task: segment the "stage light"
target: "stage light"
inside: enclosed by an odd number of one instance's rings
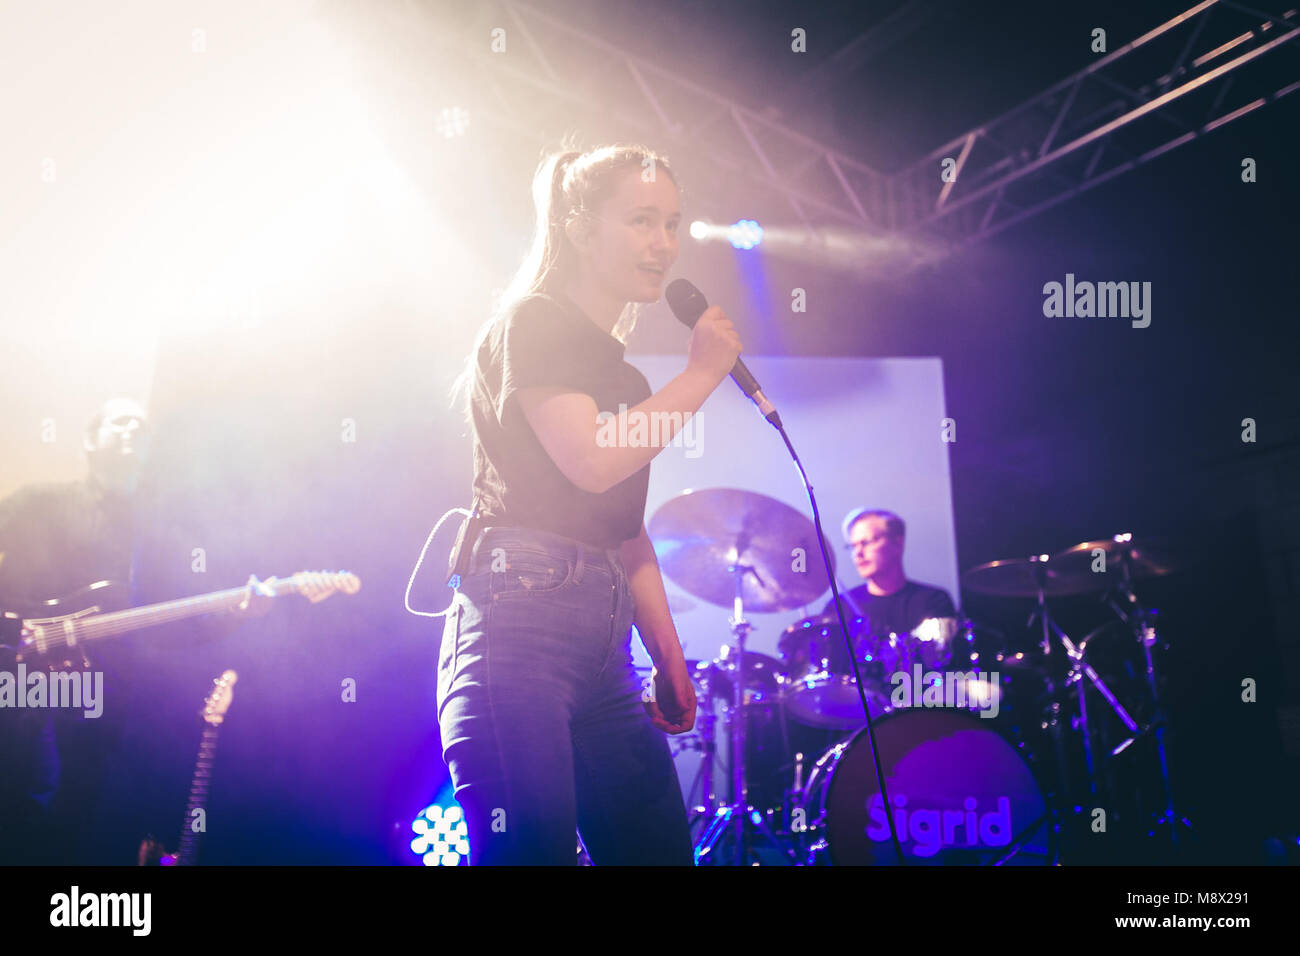
[[[708,224],[697,219],[690,224],[689,231],[691,237],[697,240],[702,240],[708,235],[709,229]]]
[[[461,107],[457,106],[442,109],[436,122],[437,131],[443,136],[448,139],[463,135],[468,128],[470,119],[469,111]]]
[[[728,229],[728,238],[733,247],[746,250],[754,248],[761,244],[763,236],[763,229],[755,220],[739,220]]]
[[[410,843],[411,852],[422,857],[425,866],[459,866],[463,858],[467,858],[469,850],[467,828],[462,808],[455,804],[446,807],[436,804],[432,804],[422,810],[410,826],[415,836]]]

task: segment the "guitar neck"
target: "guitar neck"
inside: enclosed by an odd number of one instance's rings
[[[200,745],[187,803],[184,822],[176,856],[176,865],[195,865],[202,831],[195,831],[195,810],[202,810],[205,818],[212,769],[219,730],[219,726],[207,725],[204,730]]]
[[[98,640],[141,629],[206,614],[236,610],[247,597],[247,585],[216,592],[119,611],[96,614],[82,618],[70,617],[49,622],[47,627],[38,629],[31,642],[38,652],[44,653],[53,647],[74,645],[80,642]],[[267,581],[276,597],[297,592],[300,587],[295,577]],[[30,620],[29,624],[44,623]]]

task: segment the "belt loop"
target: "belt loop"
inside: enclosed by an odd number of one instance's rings
[[[576,549],[575,567],[573,580],[575,584],[580,584],[583,579],[585,560],[584,546],[579,542]]]

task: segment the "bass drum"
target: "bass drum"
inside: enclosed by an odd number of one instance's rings
[[[1044,795],[1031,770],[1013,746],[988,725],[989,721],[961,710],[913,709],[893,712],[873,724],[902,852],[907,865],[979,865],[992,864],[1045,865],[1051,861],[1050,828]],[[889,865],[897,862],[864,727],[822,755],[810,776],[792,830],[807,837],[808,862],[842,865]]]

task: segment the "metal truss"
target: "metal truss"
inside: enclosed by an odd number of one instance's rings
[[[569,130],[575,115],[605,114],[653,141],[706,161],[692,172],[705,174],[703,188],[716,194],[738,183],[782,199],[801,223],[813,230],[829,222],[883,231],[888,177],[851,156],[794,130],[790,125],[682,77],[658,63],[632,55],[561,16],[514,0],[489,0],[476,5],[468,23],[461,16],[458,30],[441,29],[435,41],[447,56],[466,66],[489,93],[476,106],[492,121],[532,136]],[[489,50],[490,31],[499,27],[505,30],[506,53]]]
[[[1228,0],[1205,0],[995,119],[945,143],[891,178],[890,227],[903,231],[936,233],[961,244],[985,238],[1143,164],[1299,89],[1300,64],[1294,58],[1284,64],[1287,82],[1254,77],[1252,92],[1237,96],[1238,105],[1225,109],[1224,102],[1243,68],[1291,42],[1294,56],[1300,21],[1294,8],[1277,17]],[[950,158],[954,175],[943,181],[940,165]]]
[[[905,233],[963,244],[987,238],[1300,89],[1296,59],[1274,58],[1281,71],[1245,69],[1300,38],[1300,16],[1294,8],[1276,16],[1230,0],[1204,0],[1000,116],[949,141],[893,175],[884,174],[758,110],[749,108],[584,30],[568,19],[515,0],[486,0],[454,29],[441,19],[436,41],[449,58],[461,60],[484,90],[477,114],[532,136],[553,126],[556,133],[571,128],[574,114],[611,116],[657,143],[677,144],[706,162],[710,189],[751,188],[781,198],[808,228],[853,226],[875,234]],[[490,33],[504,27],[508,52],[491,52]],[[429,11],[419,0],[406,0],[413,8]],[[1235,106],[1224,106],[1235,84]]]

